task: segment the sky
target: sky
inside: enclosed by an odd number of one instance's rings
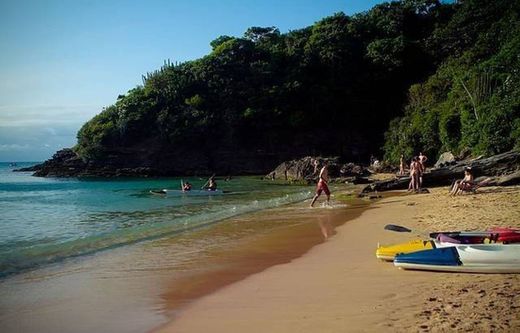
[[[49,158],[59,149],[73,146],[76,142],[76,134],[82,124],[101,111],[103,107],[113,104],[118,96],[140,84],[142,75],[159,68],[166,59],[180,62],[199,58],[211,52],[210,42],[221,35],[240,36],[251,26],[275,26],[283,33],[308,26],[325,17],[341,11],[349,15],[367,10],[384,1],[368,0],[263,0],[259,1],[241,0],[161,0],[136,1],[132,0],[0,0],[0,162],[25,161],[42,161]]]

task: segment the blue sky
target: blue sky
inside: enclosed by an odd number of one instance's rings
[[[381,1],[345,0],[299,0],[279,1],[269,0],[255,1],[223,0],[161,1],[39,0],[0,0],[0,161],[39,161],[49,158],[56,150],[75,145],[77,131],[83,123],[115,101],[116,97],[141,83],[141,75],[159,68],[165,59],[180,61],[196,59],[210,52],[209,42],[221,35],[241,36],[249,26],[277,26],[281,32],[302,28],[336,12],[342,11],[349,14],[365,11]]]

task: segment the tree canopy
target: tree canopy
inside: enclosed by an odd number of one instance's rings
[[[518,146],[520,135],[519,107],[520,103],[520,35],[518,2],[502,0],[493,1],[465,0],[453,4],[430,0],[407,0],[377,5],[369,11],[351,16],[337,13],[303,29],[282,33],[275,27],[250,27],[242,37],[220,36],[211,42],[212,51],[202,58],[182,63],[166,63],[158,70],[143,76],[143,84],[118,97],[117,101],[85,124],[78,133],[78,143],[75,149],[85,160],[100,160],[116,150],[144,147],[157,156],[169,151],[189,148],[217,158],[221,151],[270,153],[274,156],[297,157],[308,154],[334,154],[353,160],[362,160],[371,154],[384,152],[387,159],[394,160],[402,153],[410,155],[420,149],[434,156],[447,149],[460,150],[466,147],[477,153],[496,153]]]

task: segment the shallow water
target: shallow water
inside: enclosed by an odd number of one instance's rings
[[[8,211],[1,215],[0,228],[9,232],[0,236],[3,251],[11,257],[0,259],[9,270],[0,281],[0,332],[144,332],[172,320],[189,303],[220,288],[274,265],[290,261],[335,234],[334,226],[345,222],[349,211],[357,206],[352,202],[347,205],[334,201],[327,207],[321,197],[313,209],[308,207],[314,187],[285,185],[260,180],[254,177],[240,177],[228,182],[219,181],[219,188],[232,192],[219,195],[174,195],[157,196],[149,193],[150,189],[172,188],[180,179],[74,180],[43,179],[6,171],[0,182],[0,205]],[[206,180],[190,179],[197,188]],[[18,213],[13,210],[17,205],[23,207]]]
[[[28,269],[44,266],[67,258],[86,255],[142,241],[184,233],[231,217],[297,202],[311,197],[313,188],[308,186],[290,186],[261,180],[257,177],[238,177],[226,182],[218,180],[219,189],[225,190],[223,194],[212,195],[197,191],[189,195],[179,193],[181,178],[149,179],[61,179],[32,177],[30,173],[13,172],[8,163],[0,163],[0,278]],[[184,178],[193,184],[194,189],[200,188],[207,179]],[[153,195],[151,189],[170,189],[167,195]],[[16,168],[27,166],[31,163],[19,163]]]

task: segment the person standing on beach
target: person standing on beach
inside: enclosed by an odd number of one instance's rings
[[[400,167],[399,176],[403,176],[405,173],[405,161],[404,156],[405,155],[401,154],[400,161]]]
[[[416,191],[416,192],[420,190],[420,174],[421,166],[418,157],[414,157],[410,165],[410,181],[408,189],[408,191]]]
[[[425,164],[425,162],[429,159],[421,152],[420,151],[418,158],[418,159],[420,166],[421,171],[420,169],[419,182],[419,186],[422,187],[423,177],[423,175],[426,169]]]
[[[321,194],[323,192],[326,194],[327,198],[327,205],[329,204],[330,200],[330,192],[327,184],[329,180],[328,173],[328,162],[324,160],[324,165],[321,169],[320,171],[318,185],[317,183],[316,193],[311,202],[310,207],[313,207],[314,204],[318,198]]]

